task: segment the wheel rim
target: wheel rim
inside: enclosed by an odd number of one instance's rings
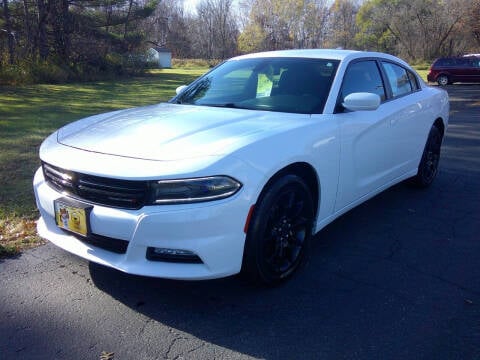
[[[437,171],[440,155],[441,140],[440,136],[436,135],[429,140],[425,155],[425,159],[423,172],[424,178],[427,183],[431,182],[435,176]]]
[[[311,226],[311,208],[310,203],[304,191],[298,188],[292,188],[281,193],[277,198],[269,212],[264,236],[263,257],[267,270],[271,273],[280,278],[284,277],[291,273],[299,264],[306,239],[309,234]]]
[[[438,79],[438,83],[442,86],[446,86],[448,83],[448,78],[445,76],[440,76]]]

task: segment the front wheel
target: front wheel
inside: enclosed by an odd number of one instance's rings
[[[439,75],[437,79],[437,83],[441,86],[445,86],[449,84],[449,81],[448,76],[444,75]]]
[[[247,233],[242,270],[255,282],[270,285],[275,285],[286,279],[297,270],[304,260],[311,241],[314,213],[313,204],[310,191],[303,179],[295,175],[286,175],[276,181],[264,191],[255,207],[252,219]]]
[[[440,156],[440,152],[442,140],[442,136],[440,130],[435,126],[433,126],[430,131],[422,156],[418,169],[417,175],[414,177],[412,179],[413,184],[419,187],[426,187],[430,185],[433,181],[438,171],[438,167]]]

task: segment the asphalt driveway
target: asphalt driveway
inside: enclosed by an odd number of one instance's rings
[[[401,183],[338,219],[319,234],[309,263],[291,281],[280,287],[271,289],[254,288],[237,277],[205,282],[179,282],[131,276],[86,262],[50,245],[28,251],[18,258],[0,261],[0,359],[126,359],[247,359],[254,358],[277,359],[480,359],[480,85],[454,85],[447,88],[451,98],[452,116],[442,154],[441,172],[432,187],[426,190],[415,190]]]

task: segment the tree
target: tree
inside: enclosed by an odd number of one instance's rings
[[[201,0],[197,6],[197,17],[192,23],[192,31],[190,33],[194,45],[198,50],[197,54],[206,59],[224,59],[235,54],[237,46],[236,40],[238,31],[232,9],[232,0]]]
[[[173,0],[162,0],[157,6],[153,14],[144,21],[145,31],[147,35],[147,41],[157,47],[165,47],[170,49],[174,56],[181,58],[191,57],[191,40],[189,36],[189,30],[188,25],[191,19],[184,13],[183,1]]]
[[[304,48],[321,47],[325,42],[327,24],[329,13],[325,0],[255,0],[251,5],[248,20],[239,39],[239,50],[242,52],[265,50],[272,50],[290,48]]]
[[[113,62],[119,70],[122,66],[123,60],[144,47],[145,34],[139,26],[142,20],[151,15],[159,0],[2,0],[1,12],[0,16],[3,20],[0,34],[6,33],[8,42],[9,64],[18,63],[25,64],[24,68],[29,71],[39,68],[36,64],[45,69],[50,64],[54,64],[72,77],[77,73],[103,71]],[[5,61],[5,57],[1,52],[0,63]],[[27,67],[26,62],[31,62]]]
[[[356,47],[362,50],[372,50],[390,53],[395,53],[395,38],[389,30],[387,22],[384,21],[386,15],[378,9],[379,6],[378,1],[366,1],[360,8],[356,17],[356,22],[358,30],[355,36],[355,41]]]
[[[458,24],[467,14],[469,0],[368,0],[362,6],[357,17],[360,31],[356,36],[356,40],[361,47],[368,47],[377,45],[378,48],[396,53],[411,60],[422,60],[434,58],[438,56],[455,54],[462,51],[461,42],[452,41],[459,32]]]
[[[467,48],[471,52],[477,52],[480,47],[480,0],[472,0],[470,6],[467,10],[467,15],[462,19],[460,28],[462,29],[465,37],[470,44]]]
[[[356,17],[359,7],[356,0],[335,0],[331,8],[331,22],[332,42],[332,46],[347,49],[355,48],[355,43],[354,39],[357,32]]]
[[[10,64],[14,64],[14,35],[11,22],[10,13],[8,2],[7,0],[3,0],[3,14],[5,22],[5,29],[2,29],[4,33],[6,33],[8,47],[9,59]]]

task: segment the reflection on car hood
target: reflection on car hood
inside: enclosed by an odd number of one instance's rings
[[[276,129],[295,127],[294,117],[306,118],[306,115],[285,114],[226,108],[214,108],[202,106],[194,106],[170,104],[159,104],[151,106],[118,111],[94,116],[77,121],[60,129],[57,134],[57,141],[64,145],[88,151],[140,159],[159,160],[178,160],[213,155],[220,155],[228,152],[251,141],[256,137]]]

